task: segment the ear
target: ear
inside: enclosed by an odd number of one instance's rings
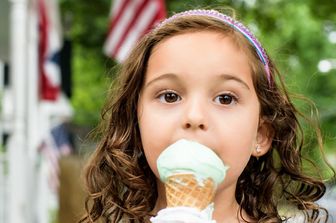
[[[256,157],[260,157],[267,153],[271,147],[274,135],[274,130],[271,125],[271,124],[267,122],[262,118],[261,118],[259,122],[259,125],[257,135],[255,148],[253,148],[252,153],[252,155]]]

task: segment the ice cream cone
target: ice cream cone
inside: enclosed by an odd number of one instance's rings
[[[223,182],[228,168],[213,150],[197,142],[181,139],[166,148],[159,156],[157,162],[157,166],[161,181],[165,184],[167,208],[161,209],[156,216],[151,218],[151,223],[216,223],[212,219],[212,215],[214,208],[213,200],[216,189],[219,184]]]
[[[177,173],[179,174],[174,174],[168,177],[165,183],[167,204],[167,207],[177,207],[182,206],[195,208],[201,211],[207,207],[212,201],[215,193],[216,185],[213,179],[209,178],[203,180],[201,179],[197,179],[193,173]]]

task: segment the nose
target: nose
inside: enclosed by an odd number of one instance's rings
[[[198,130],[196,129],[203,130],[207,130],[208,128],[206,106],[199,100],[196,99],[187,103],[186,104],[183,120],[182,124],[184,129],[191,129]]]

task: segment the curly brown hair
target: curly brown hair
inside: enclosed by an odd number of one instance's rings
[[[188,32],[211,31],[232,37],[236,44],[249,55],[255,88],[260,102],[261,110],[260,116],[271,126],[273,135],[272,147],[267,154],[259,158],[251,157],[248,164],[239,178],[236,189],[236,199],[240,207],[240,216],[244,209],[252,220],[258,222],[280,222],[284,220],[279,213],[279,206],[283,201],[295,206],[305,214],[307,222],[317,222],[321,211],[325,211],[328,217],[328,212],[315,203],[326,192],[326,187],[321,178],[314,178],[304,173],[303,168],[303,154],[304,142],[303,131],[298,119],[299,113],[289,98],[281,77],[273,62],[270,59],[270,69],[274,79],[272,85],[269,85],[264,68],[254,48],[242,34],[220,21],[204,16],[189,16],[175,19],[157,29],[153,30],[140,41],[120,69],[117,83],[113,85],[113,89],[103,110],[100,135],[101,139],[88,164],[85,173],[86,184],[89,195],[86,201],[86,214],[79,222],[95,222],[99,220],[106,222],[148,222],[157,199],[158,195],[156,179],[148,164],[144,155],[139,130],[137,116],[137,107],[139,96],[144,80],[148,60],[154,47],[163,40],[173,36]],[[316,128],[318,141],[320,142],[319,128]]]

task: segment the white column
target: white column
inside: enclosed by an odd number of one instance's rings
[[[2,140],[3,131],[3,106],[4,106],[3,102],[4,84],[4,65],[3,61],[0,60],[0,148],[3,144],[3,138]]]
[[[0,151],[0,222],[5,222],[6,220],[6,216],[5,218],[6,212],[6,205],[5,207],[6,201],[6,188],[7,190],[6,183],[7,182],[4,172],[5,174],[5,166],[4,168],[5,162],[5,157]],[[0,59],[0,147],[4,146],[3,145],[2,134],[3,136],[3,107],[4,105],[3,100],[4,80],[4,64]]]
[[[27,155],[27,132],[26,123],[27,119],[26,108],[27,80],[27,6],[28,0],[10,0],[10,65],[11,73],[10,73],[13,96],[13,131],[9,139],[8,146],[9,172],[9,182],[8,186],[9,198],[9,223],[31,223],[29,217],[30,207],[31,205],[28,199],[27,186],[29,189],[29,182],[27,178],[26,170],[29,159]]]
[[[28,55],[27,60],[27,95],[27,132],[28,148],[29,156],[35,161],[37,154],[37,147],[40,142],[38,118],[39,114],[38,106],[39,100],[39,83],[38,56],[38,29],[37,6],[37,0],[30,0],[28,11],[29,15],[28,20],[28,36],[27,51]]]
[[[32,222],[39,222],[38,220],[37,197],[41,196],[40,191],[38,191],[38,174],[37,164],[39,161],[38,147],[41,142],[40,129],[40,124],[38,120],[39,113],[38,106],[39,95],[38,58],[38,27],[37,0],[30,0],[28,4],[28,24],[27,37],[28,41],[27,46],[27,54],[28,52],[27,61],[27,142],[26,140],[27,157],[29,157],[30,163],[27,163],[27,179],[29,184],[26,189],[28,190],[28,196],[27,198],[30,202],[30,207],[31,211],[28,213]]]

